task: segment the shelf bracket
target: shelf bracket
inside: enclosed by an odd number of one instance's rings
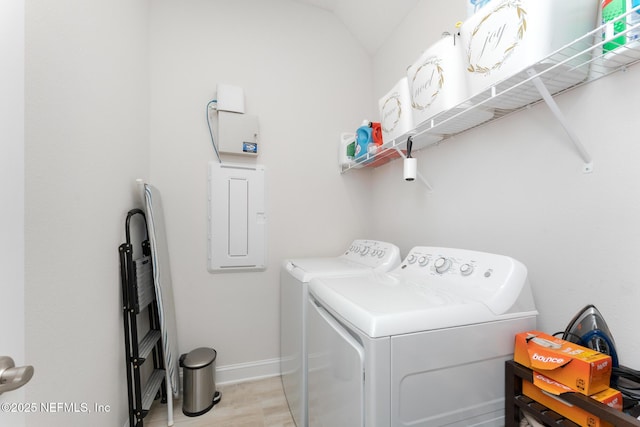
[[[422,174],[418,171],[416,171],[416,176],[425,186],[427,188],[427,192],[429,193],[433,192],[433,188],[432,187]],[[393,147],[399,154],[404,160],[406,157],[405,153],[400,150],[398,146]]]
[[[593,162],[591,157],[581,142],[578,136],[568,124],[564,115],[550,93],[545,85],[537,75],[538,74],[534,68],[528,68],[527,73],[531,78],[532,82],[555,117],[568,135],[584,162],[583,173],[591,173],[593,170]]]

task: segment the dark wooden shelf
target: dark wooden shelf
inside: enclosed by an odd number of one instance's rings
[[[533,371],[513,361],[507,361],[505,365],[505,427],[518,427],[520,423],[519,409],[531,415],[538,421],[546,425],[570,427],[574,427],[577,425],[522,394],[522,379],[533,382]],[[583,409],[605,421],[617,427],[640,427],[640,421],[620,411],[614,409],[580,393],[562,393],[561,398],[567,402]]]

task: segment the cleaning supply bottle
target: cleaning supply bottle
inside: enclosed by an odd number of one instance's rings
[[[356,143],[355,158],[357,159],[367,154],[368,152],[369,144],[372,143],[372,129],[371,124],[368,120],[364,120],[361,126],[357,129],[356,134]]]
[[[603,54],[612,51],[626,43],[627,36],[623,35],[613,38],[617,34],[624,32],[626,29],[626,19],[620,17],[626,13],[627,0],[602,0],[601,4],[602,8],[602,22],[606,25],[604,30],[603,39],[612,39],[603,45]]]
[[[371,123],[372,131],[372,140],[375,145],[380,146],[383,144],[383,135],[381,125],[381,123],[377,122],[373,122]]]
[[[627,21],[629,26],[634,26],[638,25],[639,27],[631,30],[628,34],[627,39],[630,41],[635,41],[640,40],[640,0],[631,0],[630,10],[635,9],[628,17]]]
[[[350,166],[353,162],[355,155],[355,148],[356,142],[354,133],[342,133],[341,136],[339,148],[339,166],[343,168]]]
[[[370,122],[371,130],[371,140],[368,146],[368,153],[373,156],[378,153],[379,148],[383,143],[383,139],[381,125],[379,122]]]
[[[470,17],[478,11],[483,7],[490,1],[488,0],[468,0],[467,7],[467,17]]]

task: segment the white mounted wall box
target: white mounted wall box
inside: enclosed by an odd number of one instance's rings
[[[242,114],[230,112],[218,111],[218,148],[221,153],[255,156],[259,155],[258,132],[259,132],[258,117],[254,115]]]
[[[217,84],[217,96],[216,107],[218,111],[223,111],[239,113],[245,113],[244,96],[243,88],[226,84]]]
[[[224,272],[266,269],[267,217],[265,209],[265,170],[263,165],[243,164],[229,164],[209,162],[209,190],[208,271],[213,272]]]

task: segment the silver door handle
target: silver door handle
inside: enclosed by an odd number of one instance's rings
[[[17,389],[29,382],[34,373],[34,367],[29,365],[20,367],[15,367],[15,363],[11,357],[4,356],[0,356],[0,394]]]

